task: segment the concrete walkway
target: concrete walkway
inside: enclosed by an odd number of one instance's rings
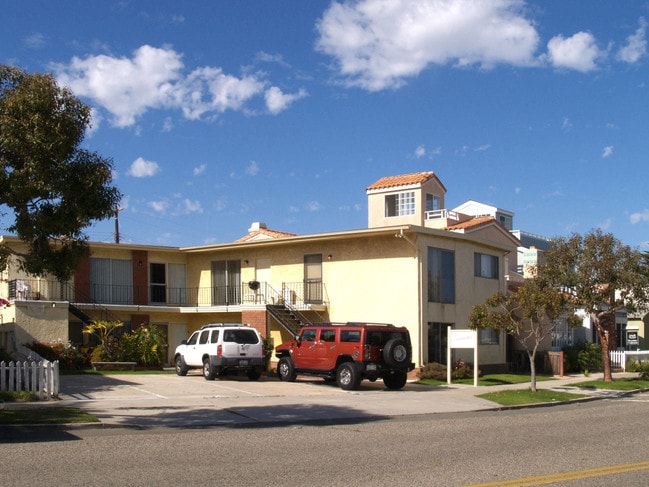
[[[257,427],[273,425],[320,424],[366,422],[401,416],[441,413],[455,413],[504,409],[499,405],[476,396],[486,393],[507,389],[529,389],[530,383],[500,386],[477,386],[456,384],[437,386],[426,386],[409,382],[402,391],[387,391],[380,380],[374,383],[363,381],[359,391],[343,391],[334,384],[328,384],[320,379],[300,378],[294,383],[280,382],[273,377],[263,378],[258,382],[235,378],[207,382],[199,375],[180,377],[173,375],[78,375],[62,376],[60,400],[37,405],[81,407],[99,418],[103,427],[206,427],[210,426]],[[625,394],[618,391],[583,389],[576,389],[573,384],[602,378],[602,374],[593,374],[588,377],[582,375],[537,382],[537,389],[587,394],[589,399],[615,398]],[[632,376],[637,374],[615,374],[615,377]]]

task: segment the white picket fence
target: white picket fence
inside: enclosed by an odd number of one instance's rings
[[[59,361],[51,362],[44,360],[39,362],[29,361],[20,362],[20,361],[6,363],[0,361],[0,391],[16,392],[19,391],[28,391],[33,393],[40,399],[49,399],[58,397],[60,381],[59,380]]]
[[[617,350],[615,351],[610,351],[609,353],[612,367],[621,368],[625,371],[626,361],[634,358],[638,361],[641,362],[649,359],[649,351],[633,351]]]

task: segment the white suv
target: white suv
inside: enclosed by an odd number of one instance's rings
[[[265,367],[265,356],[263,340],[258,331],[248,325],[233,323],[211,323],[203,326],[192,334],[188,340],[184,340],[176,349],[174,355],[176,373],[181,376],[187,375],[188,370],[192,368],[202,368],[203,375],[206,380],[211,380],[228,374],[245,373],[250,380],[258,380]]]

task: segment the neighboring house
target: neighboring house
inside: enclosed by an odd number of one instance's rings
[[[413,346],[413,359],[418,366],[433,361],[445,363],[447,327],[465,329],[472,306],[507,288],[509,256],[515,256],[520,243],[508,228],[492,217],[475,217],[444,208],[446,190],[434,172],[426,172],[382,178],[367,188],[369,228],[304,235],[296,235],[268,229],[264,223],[254,223],[246,236],[232,243],[186,247],[168,247],[90,242],[91,256],[78,268],[69,284],[22,275],[12,266],[0,288],[0,296],[8,299],[12,305],[0,310],[0,347],[10,347],[9,328],[16,342],[67,340],[80,343],[83,339],[81,331],[88,319],[120,319],[127,329],[150,323],[161,327],[168,337],[169,353],[191,332],[207,322],[248,322],[276,344],[283,342],[304,323],[326,321],[342,322],[357,321],[392,323],[409,327]],[[506,339],[489,330],[480,331],[479,359],[481,368],[504,366],[510,359]],[[455,359],[473,360],[472,350],[455,350]],[[4,237],[4,241],[14,246],[22,245],[15,237]]]

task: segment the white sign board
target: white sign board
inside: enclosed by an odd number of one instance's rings
[[[478,334],[476,330],[453,330],[449,325],[448,330],[447,341],[448,345],[447,350],[447,383],[451,385],[451,376],[453,364],[452,361],[452,348],[470,348],[474,349],[474,387],[477,387],[478,383]]]

